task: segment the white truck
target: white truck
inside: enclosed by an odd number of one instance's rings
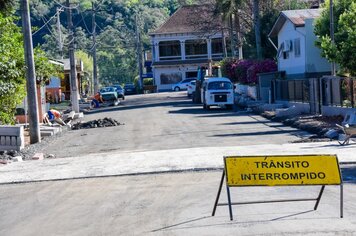
[[[207,77],[204,81],[202,85],[201,92],[201,100],[203,104],[203,108],[206,109],[210,109],[211,106],[220,106],[220,107],[224,106],[228,109],[232,109],[234,104],[234,96],[233,85],[229,79],[224,77]]]

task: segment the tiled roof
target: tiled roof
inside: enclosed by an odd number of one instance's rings
[[[295,27],[303,27],[305,24],[305,19],[312,18],[314,19],[319,17],[321,15],[322,9],[303,9],[301,10],[292,10],[282,11],[279,16],[274,25],[269,35],[271,37],[276,37],[286,21],[288,20],[292,22],[293,23]]]
[[[167,21],[156,30],[150,33],[151,35],[158,34],[185,33],[197,33],[216,30],[221,26],[221,18],[219,15],[215,15],[213,5],[206,4],[204,5],[189,5],[183,6],[176,11]]]

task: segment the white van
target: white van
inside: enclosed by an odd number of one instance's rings
[[[210,109],[211,106],[224,106],[228,109],[233,109],[234,99],[233,85],[231,82],[228,78],[220,77],[209,77],[204,80],[202,87],[201,96],[204,110],[205,109]]]

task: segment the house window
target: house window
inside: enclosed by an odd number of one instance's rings
[[[174,60],[181,59],[181,54],[180,41],[164,41],[159,43],[159,52],[160,60]]]
[[[204,40],[188,40],[186,41],[185,42],[185,46],[186,58],[189,59],[199,59],[206,58],[208,57],[207,52],[207,42]]]
[[[222,56],[223,50],[223,46],[222,39],[220,38],[216,38],[218,39],[213,39],[211,40],[212,48],[212,54],[221,54]]]
[[[294,38],[294,51],[295,57],[300,57],[301,53],[300,44],[300,38],[296,38],[295,40]]]
[[[197,78],[197,71],[192,71],[194,72],[186,72],[186,78]]]
[[[285,52],[287,51],[283,52],[283,59],[288,59],[289,57],[289,52]]]
[[[176,73],[162,73],[160,76],[160,81],[162,85],[165,84],[174,84],[180,82],[182,79],[182,73],[178,72]]]

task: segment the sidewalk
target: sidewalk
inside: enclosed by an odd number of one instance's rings
[[[302,143],[298,143],[278,145],[275,144],[267,145],[236,146],[232,147],[209,147],[185,149],[164,150],[156,151],[122,153],[114,152],[93,154],[75,157],[56,159],[48,159],[41,161],[35,161],[15,162],[0,167],[0,184],[38,181],[57,180],[98,177],[157,173],[173,171],[204,170],[219,169],[223,168],[223,157],[227,155],[291,155],[314,154],[337,154],[340,163],[356,163],[356,144],[352,143],[349,145],[341,146],[336,142]]]

